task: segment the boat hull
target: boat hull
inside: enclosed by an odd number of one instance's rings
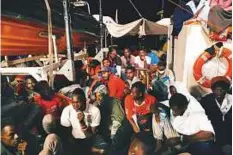
[[[46,23],[19,19],[6,16],[2,15],[1,20],[1,56],[5,56],[26,55],[31,55],[48,54],[48,36],[47,32],[48,28]],[[93,44],[99,39],[94,36],[73,30],[72,36],[73,38],[73,48],[83,48],[84,44],[88,45]],[[53,27],[53,34],[56,35],[56,43],[58,48],[58,52],[66,51],[65,29],[61,28]]]

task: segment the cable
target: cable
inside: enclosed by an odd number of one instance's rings
[[[128,0],[136,11],[141,18],[144,18],[136,7],[131,0]]]

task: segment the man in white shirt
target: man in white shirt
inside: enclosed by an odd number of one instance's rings
[[[170,98],[169,103],[171,109],[174,116],[171,120],[172,125],[173,127],[181,136],[176,138],[172,138],[168,139],[168,144],[172,146],[176,145],[180,143],[188,143],[189,145],[188,149],[186,150],[189,152],[193,155],[221,155],[221,153],[219,149],[214,145],[215,133],[212,125],[210,121],[206,115],[204,109],[200,106],[202,105],[192,102],[192,100],[188,101],[186,97],[180,93],[176,93]]]
[[[135,76],[135,71],[136,71],[134,67],[130,66],[129,65],[126,69],[126,73],[127,81],[129,84],[130,89],[131,88],[133,84],[141,80],[139,78]]]
[[[96,133],[98,125],[99,126],[101,118],[100,112],[98,108],[93,105],[89,104],[86,104],[86,98],[84,93],[82,89],[78,88],[73,92],[72,97],[72,104],[71,104],[64,108],[64,109],[61,116],[61,125],[68,128],[71,127],[72,129],[72,135],[75,140],[76,145],[82,146],[81,149],[84,149],[80,152],[85,153],[91,150],[91,148],[96,152],[103,152],[103,150],[96,149],[88,145],[92,145],[92,140],[93,142],[92,136],[93,138]]]
[[[135,66],[139,67],[137,68],[142,68],[146,69],[150,67],[151,63],[151,58],[147,56],[147,54],[145,50],[143,49],[142,48],[139,52],[139,54],[135,59]]]
[[[162,61],[161,60],[158,64],[157,72],[156,72],[154,80],[159,80],[163,82],[166,86],[168,86],[172,83],[174,83],[175,79],[174,75],[172,71],[170,69],[166,68],[167,66],[166,62]]]

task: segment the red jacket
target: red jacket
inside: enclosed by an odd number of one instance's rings
[[[125,84],[123,80],[118,77],[114,75],[111,75],[107,83],[108,88],[110,97],[114,97],[120,100],[123,99],[124,95]]]

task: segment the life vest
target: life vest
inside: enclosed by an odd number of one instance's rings
[[[205,63],[211,59],[216,56],[216,52],[212,55],[206,51],[205,51],[198,57],[194,64],[193,69],[193,75],[198,84],[199,84],[204,87],[209,88],[211,87],[211,79],[207,79],[202,73],[202,68]],[[220,56],[225,58],[227,60],[228,64],[228,69],[225,75],[224,76],[231,81],[232,75],[232,54],[231,50],[224,48],[223,47],[221,54],[220,52]]]

